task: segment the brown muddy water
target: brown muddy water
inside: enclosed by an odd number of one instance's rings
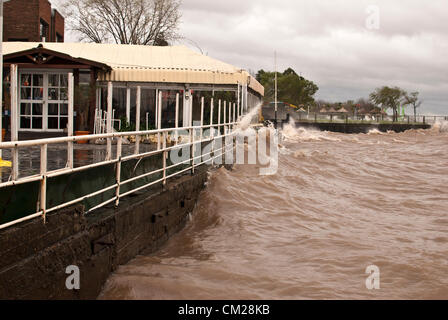
[[[286,127],[284,131],[278,173],[272,176],[259,176],[257,167],[237,166],[231,172],[223,168],[212,172],[208,186],[201,196],[191,220],[183,231],[172,238],[162,250],[150,256],[140,256],[118,269],[109,279],[99,299],[448,299],[448,131],[445,123],[430,130],[409,131],[401,134],[372,132],[368,134],[347,135]],[[366,267],[376,265],[380,270],[380,290],[366,289]]]

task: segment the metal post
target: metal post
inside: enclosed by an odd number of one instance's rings
[[[274,66],[275,72],[275,91],[274,96],[275,96],[274,100],[275,106],[275,123],[274,127],[277,128],[278,107],[277,100],[277,80],[277,56],[276,52],[274,53],[275,57],[275,68]]]
[[[236,109],[236,105],[237,104],[233,103],[233,122],[236,122],[236,116],[237,118]]]
[[[175,128],[178,129],[179,125],[179,93],[177,93],[176,96],[176,101],[175,118]],[[178,130],[176,130],[175,133],[175,145],[179,144],[178,143]]]
[[[214,132],[215,128],[213,127],[213,123],[214,105],[214,99],[212,96],[210,103],[210,126],[211,126],[209,130],[210,130],[210,138],[213,139],[214,137]],[[213,155],[214,157],[214,148],[215,142],[216,141],[212,140],[211,147],[211,152]],[[213,159],[211,163],[213,166]]]
[[[224,101],[223,109],[224,113],[223,111],[223,117],[224,131],[223,129],[224,135],[225,135],[227,131],[227,129],[225,125],[227,123],[226,120],[226,101]]]
[[[141,103],[141,87],[139,86],[137,87],[136,98],[136,130],[137,132],[140,131],[140,123]],[[136,135],[135,146],[135,154],[139,154],[140,139],[140,135]]]
[[[40,164],[40,173],[42,177],[41,183],[40,186],[40,193],[39,208],[41,212],[42,210],[42,215],[44,223],[46,223],[46,195],[47,175],[46,177],[47,171],[47,150],[48,144],[43,144],[45,145],[41,145]]]
[[[159,98],[158,100],[159,95],[159,91],[160,90],[156,89],[155,104],[155,120],[154,127],[157,128],[158,126],[158,106]]]
[[[242,108],[240,108],[240,85],[238,81],[237,85],[238,89],[237,94],[237,103],[238,117],[242,116],[241,115],[240,112]]]
[[[166,179],[167,173],[166,175],[167,157],[167,151],[164,151],[163,154],[163,186],[167,185],[166,184]],[[163,132],[163,149],[166,149],[167,143],[167,133],[165,132]]]
[[[230,101],[228,104],[228,112],[229,110],[228,116],[228,120],[229,128],[230,130],[230,124],[232,121],[231,114],[232,116],[232,104]]]
[[[210,126],[213,126],[214,108],[214,98],[211,98],[210,107]],[[211,132],[213,132],[213,127],[210,128]]]
[[[193,124],[193,96],[191,94],[191,90],[189,90],[189,97],[190,97],[188,101],[189,101],[188,104],[189,108],[188,111],[189,117],[188,122],[188,126],[192,126]]]
[[[158,120],[157,129],[160,130],[161,128],[162,110],[162,91],[159,91],[158,104]],[[159,132],[157,135],[158,142],[158,146],[157,147],[159,151],[161,144],[161,137]]]
[[[73,73],[68,73],[68,127],[67,125],[68,132],[68,136],[70,137],[74,135],[74,80]],[[73,155],[73,151],[74,145],[73,141],[69,141],[71,142],[68,142],[67,157],[67,167],[69,168],[73,168],[74,166]]]
[[[120,199],[120,194],[121,174],[121,169],[122,149],[122,142],[123,138],[119,136],[117,143],[117,159],[118,161],[116,165],[116,185],[117,183],[116,192],[116,197],[115,206],[118,207]]]
[[[128,87],[126,91],[126,119],[127,123],[130,123],[131,120],[130,120],[131,96],[131,88]]]
[[[200,133],[200,138],[201,136],[200,140],[202,141],[203,132],[202,125],[203,127],[204,117],[204,97],[201,97],[201,111],[200,126],[201,126]]]
[[[194,165],[195,159],[194,161],[195,147],[195,135],[194,128],[191,127],[190,130],[190,140],[192,144],[191,145],[191,153],[190,151],[191,161],[192,165],[191,174],[194,174]]]
[[[18,88],[17,90],[18,83],[18,68],[16,64],[12,64],[10,68],[10,72],[11,88],[10,92],[11,94],[11,115],[10,119],[11,123],[11,141],[18,141],[18,107],[19,109],[18,100]],[[17,181],[19,174],[19,162],[18,149],[17,147],[12,150],[12,179]]]
[[[111,81],[109,81],[108,84],[108,90],[107,111],[107,123],[106,127],[107,129],[107,133],[112,133],[112,113],[113,93],[113,86]],[[112,156],[112,138],[107,138],[107,146],[106,157],[106,161],[110,160]]]
[[[221,121],[221,99],[219,99],[218,102],[218,125],[219,135],[221,135],[221,125],[220,127]]]

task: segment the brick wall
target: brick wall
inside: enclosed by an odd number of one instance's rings
[[[64,40],[64,19],[62,15],[56,10],[54,10],[54,15],[53,19],[54,23],[53,22],[54,28],[54,37],[52,41],[57,41],[56,33],[58,33],[62,38],[62,43]]]
[[[4,26],[3,41],[18,40],[40,42],[40,21],[41,19],[47,23],[48,27],[48,36],[46,41],[56,41],[56,31],[63,37],[64,35],[64,18],[55,9],[55,15],[52,19],[52,12],[51,3],[47,0],[12,0],[4,4]]]
[[[21,39],[29,41],[38,41],[39,35],[39,26],[37,13],[39,12],[39,0],[13,0],[4,4],[4,32],[3,37],[4,41],[8,41],[8,39]]]

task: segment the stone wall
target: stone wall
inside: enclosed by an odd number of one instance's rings
[[[96,299],[108,277],[119,265],[124,264],[139,254],[154,252],[174,234],[183,228],[207,180],[207,167],[201,167],[192,175],[186,175],[171,181],[165,187],[157,186],[121,200],[119,208],[105,207],[89,215],[84,215],[84,209],[81,205],[68,208],[47,216],[46,225],[40,218],[0,231],[0,299]],[[78,266],[80,271],[80,290],[68,290],[64,284],[69,275],[64,272],[69,265]]]
[[[430,125],[418,124],[409,124],[395,123],[385,124],[353,123],[332,123],[296,122],[296,127],[311,128],[317,129],[321,131],[326,131],[343,133],[354,134],[363,133],[367,133],[371,130],[376,129],[382,132],[393,131],[398,132],[402,132],[413,129],[429,129],[432,127]],[[283,125],[287,124],[283,122]]]

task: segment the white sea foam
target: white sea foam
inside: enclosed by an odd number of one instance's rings
[[[437,131],[441,133],[448,132],[448,121],[442,121],[438,120],[432,127],[432,129]]]
[[[293,120],[291,120],[288,124],[284,125],[283,129],[281,131],[283,141],[290,142],[296,142],[319,141],[331,141],[340,142],[342,139],[331,137],[330,133],[325,131],[321,131],[314,129],[308,129],[301,127],[297,128]]]

